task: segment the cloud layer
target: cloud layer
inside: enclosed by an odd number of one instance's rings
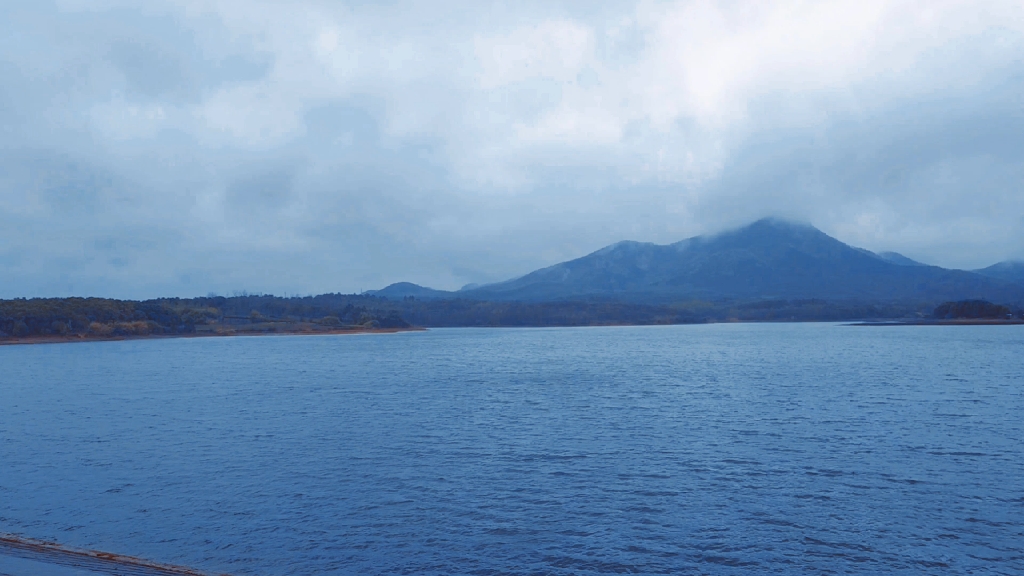
[[[246,290],[282,293],[352,292],[406,279],[440,288],[504,279],[626,239],[669,242],[774,214],[807,220],[844,241],[951,267],[977,267],[1024,255],[1024,9],[1019,2],[857,2],[526,2],[522,3],[306,2],[91,2],[22,3],[0,9],[12,33],[0,39],[0,297],[81,294],[138,297]]]

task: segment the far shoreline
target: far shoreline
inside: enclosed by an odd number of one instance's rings
[[[319,336],[381,334],[430,331],[427,327],[412,326],[397,328],[355,328],[324,330],[282,331],[234,331],[136,335],[103,336],[84,334],[62,336],[54,335],[0,338],[0,346],[36,345],[41,344],[62,344],[163,339],[180,339],[257,336]],[[538,328],[667,326],[717,324],[809,324],[836,323],[843,326],[862,327],[935,326],[999,326],[1024,325],[1024,319],[951,319],[879,320],[844,321],[830,320],[780,320],[756,321],[731,319],[726,321],[664,324],[639,324],[623,323],[580,325],[494,326],[452,326],[448,328]]]
[[[895,326],[997,326],[1024,325],[1024,319],[933,319],[931,320],[909,320],[903,321],[899,320],[887,321],[863,321],[846,324],[844,325],[848,326],[886,327]]]
[[[402,332],[411,332],[428,331],[425,327],[404,327],[402,328],[371,328],[343,329],[316,331],[259,331],[213,332],[166,334],[132,335],[109,336],[77,335],[61,336],[55,335],[0,338],[0,346],[36,345],[41,344],[67,344],[93,342],[111,342],[137,340],[198,338],[240,337],[247,336],[321,336],[344,335],[377,334],[390,334]]]

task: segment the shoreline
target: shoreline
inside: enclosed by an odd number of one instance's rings
[[[876,327],[899,326],[997,326],[1024,325],[1024,319],[934,319],[930,320],[912,320],[902,321],[898,320],[890,321],[864,321],[845,324],[847,326],[865,326]]]
[[[92,342],[110,342],[136,340],[194,338],[281,336],[320,336],[374,334],[386,334],[428,331],[427,327],[408,327],[404,328],[367,328],[316,330],[274,331],[240,331],[232,330],[169,334],[102,336],[83,334],[61,336],[55,335],[0,338],[0,346],[36,345],[41,344],[66,344]],[[844,326],[865,327],[928,326],[999,326],[1024,325],[1024,319],[988,319],[872,320],[853,321],[817,320],[804,320],[800,321],[786,320],[757,321],[731,320],[716,322],[668,324],[633,324],[625,323],[561,326],[552,325],[534,326],[461,326],[461,328],[534,328],[663,326],[725,323],[729,324],[744,323],[758,324],[769,323],[840,323]]]
[[[13,534],[0,533],[0,555],[78,570],[83,570],[100,574],[134,574],[140,576],[212,576],[214,574],[182,566],[151,561],[136,557],[94,550],[87,550],[70,547],[54,542],[18,536]]]
[[[66,344],[92,342],[110,342],[132,340],[168,339],[189,338],[206,338],[252,336],[318,336],[341,335],[379,334],[426,331],[424,327],[409,327],[407,328],[374,328],[344,329],[313,331],[244,331],[167,334],[106,336],[79,335],[61,336],[56,335],[0,338],[0,346],[34,345],[41,344]]]

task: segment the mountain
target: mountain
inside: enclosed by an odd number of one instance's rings
[[[998,278],[1019,284],[1024,284],[1024,261],[1004,261],[982,269],[974,270],[975,273],[994,278]]]
[[[845,244],[810,225],[770,218],[733,230],[710,236],[699,236],[668,245],[626,241],[614,244],[588,255],[539,270],[511,280],[450,293],[430,291],[430,297],[502,301],[543,302],[577,300],[601,300],[651,304],[663,304],[697,299],[710,300],[823,299],[869,302],[939,302],[951,300],[978,299],[1009,303],[1024,302],[1024,287],[1005,280],[971,272],[924,265],[894,253],[877,254]]]
[[[479,299],[537,301],[591,298],[652,302],[666,302],[690,298],[719,299],[822,298],[880,301],[904,300],[933,301],[982,297],[995,301],[1024,301],[1024,290],[1005,281],[969,272],[922,265],[906,265],[907,259],[882,256],[844,244],[810,225],[769,218],[717,235],[695,237],[670,245],[622,241],[583,257],[539,270],[516,279],[467,291],[462,295]]]
[[[397,282],[379,290],[368,291],[364,294],[375,296],[386,297],[390,299],[403,299],[407,297],[412,297],[418,299],[437,299],[450,298],[453,294],[447,291],[437,290],[425,287],[409,282]]]

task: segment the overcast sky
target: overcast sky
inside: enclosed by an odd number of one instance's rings
[[[1024,4],[1018,1],[658,2],[473,2],[38,1],[14,1],[0,11],[0,297],[82,295],[140,298],[240,291],[300,294],[362,291],[405,280],[439,288],[506,279],[627,239],[667,243],[774,215],[803,220],[848,243],[949,267],[974,268],[1024,256]]]

